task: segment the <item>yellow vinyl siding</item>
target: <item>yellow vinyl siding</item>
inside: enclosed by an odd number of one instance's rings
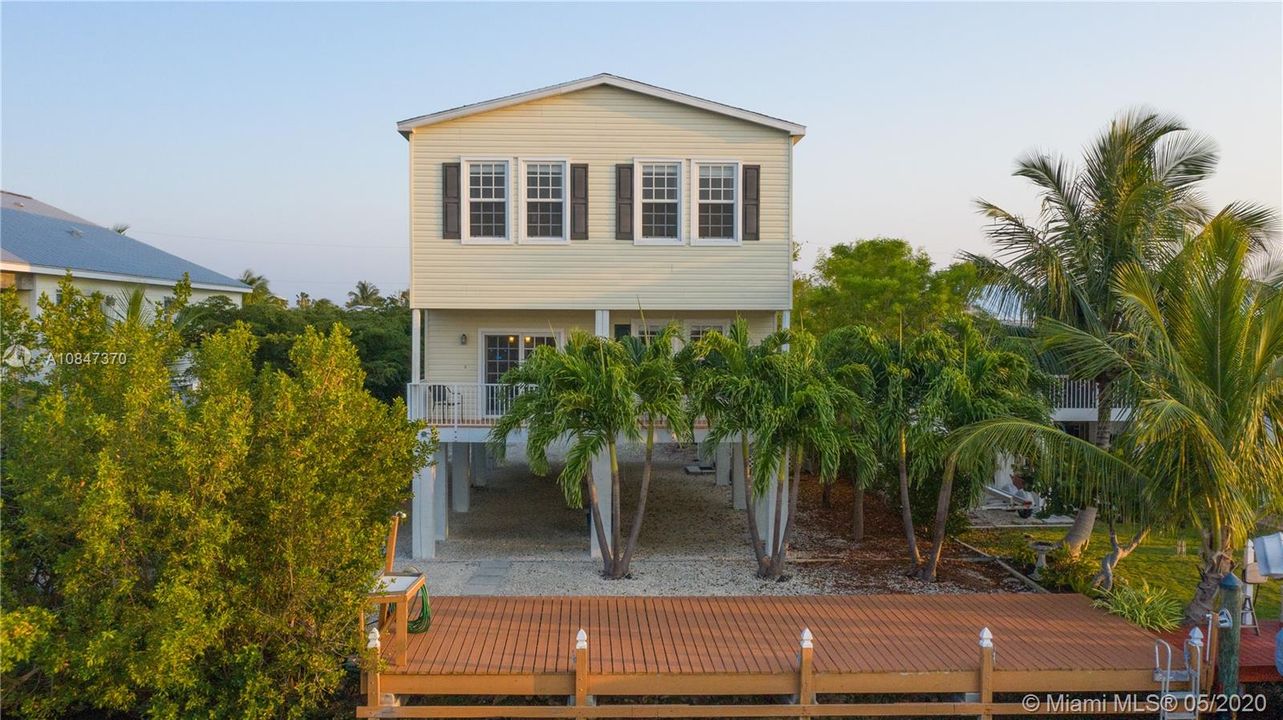
[[[423,308],[570,309],[636,309],[778,310],[790,307],[790,198],[792,141],[787,132],[617,88],[601,86],[419,128],[411,134],[412,306]],[[468,157],[509,158],[511,175],[519,176],[518,158],[555,157],[589,165],[589,238],[564,245],[469,245],[441,238],[441,165]],[[615,239],[615,165],[639,158],[730,160],[761,166],[760,240],[727,247],[691,245],[692,183],[690,162],[683,162],[682,246],[641,246]],[[514,236],[523,183],[510,184],[509,229]]]
[[[574,328],[592,333],[595,323],[595,314],[591,311],[471,310],[429,310],[426,314],[427,329],[425,350],[427,366],[426,381],[433,383],[477,383],[482,381],[481,375],[483,344],[482,331],[557,334],[564,340]],[[776,319],[774,311],[727,312],[701,311],[648,311],[644,313],[647,324],[661,324],[671,321],[732,321],[741,315],[749,322],[751,335],[756,341],[775,330]],[[633,323],[641,318],[638,310],[612,312],[610,318],[611,333],[615,324]],[[466,344],[460,343],[463,335],[467,336]]]

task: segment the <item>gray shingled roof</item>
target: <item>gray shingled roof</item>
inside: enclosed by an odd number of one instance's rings
[[[192,283],[248,288],[239,281],[106,228],[86,222],[75,222],[56,216],[13,207],[7,201],[0,210],[0,253],[5,261],[22,262],[35,266],[117,274],[175,282],[187,273]]]

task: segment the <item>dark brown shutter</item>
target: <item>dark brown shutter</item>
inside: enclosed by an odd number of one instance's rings
[[[442,236],[446,239],[461,239],[461,224],[460,177],[461,167],[460,163],[442,163]]]
[[[760,241],[760,165],[743,165],[743,186],[742,190],[743,212],[743,241]]]
[[[617,164],[616,169],[616,239],[632,241],[634,236],[633,201],[633,164]]]
[[[588,164],[570,164],[570,201],[571,229],[570,236],[571,240],[585,240],[589,238],[588,225]]]

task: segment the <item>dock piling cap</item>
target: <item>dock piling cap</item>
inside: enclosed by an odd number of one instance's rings
[[[980,632],[979,639],[979,646],[983,648],[993,648],[993,636],[988,627],[984,627]]]
[[[1189,640],[1190,644],[1196,647],[1200,647],[1203,645],[1204,637],[1203,632],[1196,626],[1191,629],[1189,636]]]
[[[576,649],[587,649],[587,635],[585,630],[581,628],[577,633],[576,642]]]
[[[800,637],[800,643],[802,648],[813,648],[813,636],[809,628],[804,628]]]

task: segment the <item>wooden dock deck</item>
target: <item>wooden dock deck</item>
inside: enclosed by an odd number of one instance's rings
[[[992,702],[992,693],[1153,691],[1154,636],[1095,608],[1081,595],[1015,595],[906,595],[750,597],[441,597],[433,599],[434,621],[429,632],[411,636],[407,664],[380,672],[376,685],[385,702],[389,695],[582,696],[794,696],[812,704],[822,694],[978,694],[981,702]],[[448,706],[433,715],[427,707],[361,707],[359,716],[466,716],[465,707]],[[553,708],[543,706],[518,713],[490,706],[490,716],[609,715],[609,707]],[[996,658],[987,670],[979,632],[990,629]],[[802,648],[801,633],[809,628],[814,648]],[[577,653],[576,636],[582,628],[588,645]]]

